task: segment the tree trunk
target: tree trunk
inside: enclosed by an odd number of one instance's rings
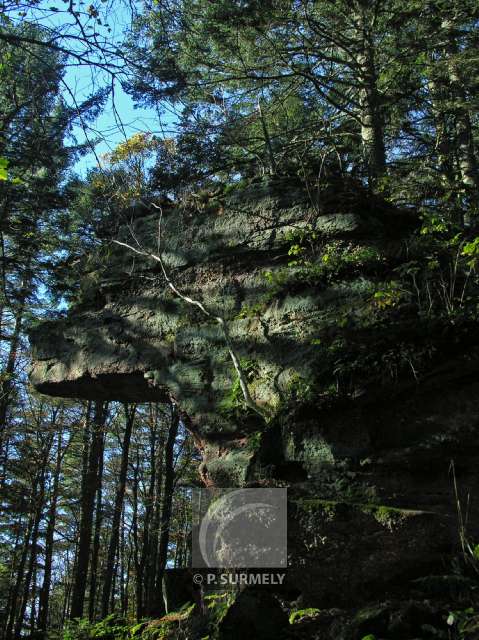
[[[146,571],[146,589],[145,600],[147,604],[147,612],[149,616],[154,612],[156,605],[155,593],[156,575],[158,565],[157,561],[158,555],[161,507],[162,500],[163,476],[164,447],[165,443],[164,436],[160,428],[155,464],[156,484],[154,495],[154,502],[152,515],[151,530],[147,552]]]
[[[168,548],[174,481],[175,476],[174,461],[174,447],[177,436],[179,424],[179,414],[176,406],[171,403],[171,420],[165,450],[165,477],[162,508],[160,526],[160,537],[158,551],[158,556],[156,577],[157,615],[164,615],[165,609],[163,595],[163,579],[168,557]]]
[[[32,578],[32,582],[30,600],[30,614],[29,631],[31,637],[35,631],[36,615],[37,583],[37,564],[35,564]]]
[[[103,433],[102,435],[99,456],[96,497],[95,520],[92,555],[91,564],[89,598],[89,620],[93,621],[95,614],[97,590],[98,572],[98,565],[100,546],[100,536],[103,516],[102,507],[102,485],[104,462],[104,453],[105,437]]]
[[[118,483],[115,499],[112,526],[105,568],[101,607],[102,617],[106,617],[108,614],[109,602],[112,589],[112,585],[115,560],[118,548],[121,517],[123,503],[126,483],[131,435],[136,409],[136,404],[129,411],[127,405],[125,405],[125,416],[126,420],[124,440],[122,450],[122,457]]]
[[[455,181],[454,170],[452,159],[452,148],[450,135],[448,131],[446,115],[444,111],[444,96],[442,91],[440,85],[434,77],[434,68],[432,67],[430,71],[430,76],[428,80],[428,86],[430,97],[432,117],[436,134],[437,165],[444,188],[451,189]]]
[[[81,490],[81,507],[80,526],[77,557],[73,583],[71,602],[70,619],[82,618],[83,614],[87,581],[92,532],[94,503],[97,486],[98,471],[103,435],[103,428],[106,416],[106,409],[101,401],[96,401],[92,438],[88,459],[88,467]]]
[[[384,131],[379,92],[377,86],[377,76],[375,62],[375,50],[366,9],[361,9],[356,15],[356,20],[360,50],[356,57],[359,79],[361,85],[359,93],[361,132],[361,138],[363,150],[363,156],[370,179],[375,180],[385,172],[386,166],[386,155],[384,139]]]
[[[128,615],[129,606],[130,598],[130,587],[131,565],[131,547],[128,547],[128,551],[126,568],[125,585],[124,590],[125,594],[124,599],[124,609],[123,614],[126,618]]]
[[[61,466],[66,449],[63,449],[63,434],[61,428],[58,434],[56,459],[48,518],[48,522],[45,537],[45,548],[44,571],[43,581],[39,598],[38,629],[44,636],[47,630],[49,607],[49,599],[51,584],[52,566],[54,535],[58,497],[59,481],[61,470]]]
[[[143,596],[144,592],[143,581],[143,573],[140,569],[139,538],[138,531],[138,475],[140,462],[138,448],[136,454],[136,463],[134,466],[134,470],[132,492],[132,524],[133,546],[133,552],[136,578],[135,583],[136,607],[136,619],[139,621],[143,616]]]
[[[137,579],[139,584],[137,584],[137,618],[140,619],[143,615],[143,583],[145,570],[149,554],[151,550],[150,539],[151,541],[151,524],[154,507],[155,492],[157,473],[156,463],[157,459],[157,442],[158,412],[156,404],[154,411],[152,405],[150,404],[150,471],[150,479],[146,504],[143,531],[142,552],[138,563],[137,574]]]
[[[126,565],[125,554],[126,547],[125,542],[125,531],[126,527],[125,518],[125,510],[123,505],[122,511],[120,535],[119,556],[120,578],[120,592],[121,612],[124,617],[126,612],[126,608],[125,585]]]
[[[14,375],[17,361],[18,349],[20,342],[25,305],[27,294],[27,288],[23,287],[16,316],[12,335],[10,337],[10,347],[5,368],[2,373],[2,381],[0,385],[0,455],[3,455],[6,438],[6,434],[8,414],[10,406],[12,393],[14,389]]]
[[[466,93],[463,80],[461,76],[457,61],[459,50],[455,34],[454,25],[450,19],[446,18],[442,20],[441,26],[446,36],[446,50],[448,78],[452,96],[456,129],[456,149],[461,180],[464,190],[469,193],[478,188],[478,172],[470,114],[466,104]]]
[[[62,608],[61,624],[61,628],[63,628],[65,624],[67,617],[67,612],[69,611],[72,586],[72,581],[71,576],[72,572],[70,570],[71,565],[70,558],[70,554],[67,548],[66,557],[66,574],[64,582],[64,594]]]

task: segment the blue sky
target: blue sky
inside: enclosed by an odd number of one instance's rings
[[[83,176],[88,169],[97,165],[97,159],[109,152],[119,143],[138,132],[149,132],[161,137],[170,137],[174,132],[175,114],[163,111],[161,118],[155,109],[136,106],[132,100],[123,90],[118,80],[114,84],[114,98],[110,97],[101,115],[93,122],[89,122],[87,128],[78,125],[73,132],[74,136],[79,143],[100,140],[95,146],[95,153],[89,153],[78,160],[74,170]],[[131,4],[140,12],[143,4],[140,0],[125,1],[121,0],[74,0],[73,7],[78,13],[82,26],[89,35],[96,34],[110,46],[119,48],[131,23]],[[76,38],[80,32],[66,0],[43,0],[37,6],[26,13],[12,11],[10,17],[17,25],[25,20],[37,22],[61,34],[60,39],[56,40],[59,44],[82,54],[88,49]],[[111,75],[87,64],[79,65],[75,59],[70,59],[67,63],[64,79],[64,97],[68,104],[79,104],[102,86],[111,85]],[[93,8],[98,11],[97,20],[88,13]],[[118,58],[113,60],[117,64],[122,61]]]
[[[101,157],[112,150],[118,144],[137,132],[151,132],[161,137],[167,129],[171,132],[171,124],[161,123],[160,118],[155,110],[151,109],[135,107],[130,97],[118,86],[115,92],[115,108],[114,110],[111,97],[101,115],[93,122],[88,125],[86,133],[81,126],[77,126],[74,131],[75,138],[80,142],[84,142],[88,140],[92,142],[97,138],[102,139],[95,147],[96,156]],[[95,154],[91,152],[79,159],[75,166],[75,171],[83,175],[90,168],[97,165]],[[77,93],[76,100],[86,97],[86,93],[81,95]],[[75,80],[79,80],[77,74]]]
[[[111,95],[100,116],[93,122],[88,123],[88,130],[85,131],[81,125],[76,127],[74,134],[79,142],[92,141],[102,139],[95,146],[95,153],[90,153],[80,158],[75,167],[75,171],[83,175],[91,167],[97,165],[97,159],[114,149],[116,145],[138,132],[149,132],[161,137],[170,137],[174,131],[173,125],[175,120],[174,114],[163,111],[161,117],[156,109],[135,105],[132,99],[123,89],[120,82],[116,81],[114,85],[114,95]],[[88,66],[78,66],[74,65],[67,67],[64,81],[68,88],[64,92],[65,98],[71,105],[74,96],[75,101],[79,103],[101,87],[111,85],[111,76]],[[116,11],[114,16],[115,22],[115,29],[111,36],[112,41],[121,42],[124,32],[128,25],[126,16],[124,11]]]

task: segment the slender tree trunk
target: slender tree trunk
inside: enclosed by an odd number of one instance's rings
[[[121,611],[122,615],[125,615],[125,573],[126,569],[125,550],[125,531],[126,527],[125,518],[125,510],[123,505],[121,520],[119,555],[120,577],[120,593]]]
[[[110,600],[109,608],[111,612],[115,612],[115,604],[116,584],[118,576],[118,550],[117,552],[114,565],[112,580]]]
[[[160,520],[163,491],[163,467],[165,443],[164,436],[160,428],[156,460],[155,459],[156,475],[156,483],[154,499],[154,506],[152,515],[151,532],[149,538],[148,552],[146,566],[146,583],[147,591],[145,599],[147,606],[147,612],[150,616],[154,611],[156,606],[155,595],[156,576],[158,565],[157,560],[158,554],[160,531]]]
[[[88,466],[81,492],[81,512],[77,559],[74,574],[71,604],[70,619],[82,618],[83,614],[87,581],[92,532],[94,503],[97,486],[98,471],[103,435],[103,428],[106,416],[106,409],[101,401],[96,401],[92,438],[88,459]]]
[[[35,563],[32,579],[31,593],[30,600],[30,624],[29,622],[30,635],[34,634],[36,620],[36,616],[37,608],[36,610],[37,590],[37,566]]]
[[[157,473],[156,464],[157,456],[156,447],[158,420],[158,415],[157,404],[154,408],[151,403],[149,407],[150,415],[150,479],[145,509],[143,532],[142,553],[138,565],[137,574],[140,587],[136,594],[141,596],[137,600],[137,616],[139,620],[143,615],[143,601],[142,596],[144,575],[149,553],[150,553],[151,523],[154,506],[155,490]]]
[[[112,525],[104,576],[101,611],[103,617],[107,617],[110,597],[112,589],[113,574],[116,554],[118,549],[121,515],[125,491],[128,465],[130,443],[136,408],[135,404],[129,411],[127,405],[125,405],[125,416],[126,420],[120,471],[115,500]]]
[[[136,619],[139,620],[143,617],[143,596],[144,592],[143,581],[143,573],[140,569],[139,538],[138,531],[138,475],[140,462],[139,457],[139,451],[137,448],[136,455],[136,463],[134,466],[132,493],[132,510],[133,508],[132,518],[133,553],[135,569],[135,574],[136,578],[135,583],[136,609]]]
[[[10,338],[10,347],[6,365],[4,370],[0,387],[0,430],[3,436],[6,427],[8,408],[9,410],[11,394],[14,387],[13,380],[13,376],[16,364],[22,326],[24,310],[24,306],[26,294],[20,302],[19,308],[15,317],[14,329]]]
[[[25,304],[27,296],[27,288],[24,284],[19,303],[12,334],[10,338],[10,347],[5,368],[2,373],[2,381],[0,384],[0,455],[4,455],[4,448],[6,441],[6,435],[8,416],[13,391],[15,387],[14,382],[14,377],[22,328],[23,319],[25,310]]]
[[[446,115],[444,111],[444,95],[440,85],[434,77],[434,67],[431,67],[428,84],[431,106],[431,112],[436,134],[437,167],[440,173],[443,186],[447,189],[451,189],[455,181],[454,170],[452,159],[452,143],[448,129]]]
[[[131,547],[128,547],[127,563],[126,567],[125,588],[124,609],[123,613],[125,617],[128,616],[129,607],[130,599],[130,590],[129,592],[130,587],[131,565],[131,557],[132,559]]]
[[[82,490],[86,486],[88,470],[88,465],[90,448],[91,428],[92,402],[88,401],[86,408],[84,427],[83,431],[82,446],[82,457],[81,480],[81,484]]]
[[[65,624],[67,617],[67,613],[70,607],[70,602],[72,582],[70,566],[71,568],[70,555],[67,548],[66,559],[66,568],[67,566],[66,574],[64,582],[64,594],[62,610],[61,623],[61,628],[63,628]]]
[[[63,449],[63,434],[61,428],[58,434],[56,458],[50,504],[48,515],[48,522],[45,537],[45,548],[44,571],[43,581],[39,598],[38,630],[44,635],[47,629],[49,609],[49,600],[51,584],[54,537],[55,528],[61,466],[66,449]]]
[[[102,495],[102,485],[104,462],[104,451],[105,437],[103,433],[100,448],[97,480],[96,499],[95,521],[91,565],[89,599],[89,620],[92,622],[95,616],[97,591],[98,571],[98,566],[100,547],[100,538],[103,514]]]
[[[156,606],[158,607],[157,614],[162,616],[165,612],[163,593],[163,579],[168,557],[168,548],[170,524],[172,507],[173,490],[175,474],[174,463],[174,447],[177,436],[179,424],[179,414],[176,406],[171,403],[171,420],[165,450],[165,471],[164,494],[160,525],[160,537],[158,551],[158,556],[156,578],[156,587],[157,599]]]
[[[270,136],[268,130],[265,118],[262,109],[261,102],[259,98],[257,104],[257,109],[261,122],[265,144],[266,148],[268,152],[269,163],[269,174],[273,176],[277,173],[277,168],[275,160],[274,152]]]
[[[361,9],[356,15],[356,20],[360,50],[356,59],[361,87],[359,93],[361,132],[361,136],[364,160],[368,168],[369,176],[373,180],[379,177],[386,171],[386,155],[384,139],[384,126],[381,112],[380,95],[378,90],[375,60],[375,48],[366,9]]]
[[[469,110],[466,104],[466,93],[463,80],[458,66],[457,57],[459,51],[453,23],[446,17],[442,22],[441,26],[446,36],[446,49],[448,77],[454,108],[454,113],[456,128],[456,148],[462,184],[467,193],[478,188],[478,169]]]

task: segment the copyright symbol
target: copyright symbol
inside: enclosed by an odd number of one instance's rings
[[[202,584],[203,580],[203,576],[200,574],[194,574],[193,578],[193,582],[196,584]]]

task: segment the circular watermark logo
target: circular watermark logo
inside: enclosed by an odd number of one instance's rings
[[[286,489],[230,489],[209,492],[207,496],[201,496],[199,502],[201,507],[196,520],[197,524],[193,538],[193,566],[223,568],[285,567],[287,558],[286,531],[287,522],[286,513]]]

